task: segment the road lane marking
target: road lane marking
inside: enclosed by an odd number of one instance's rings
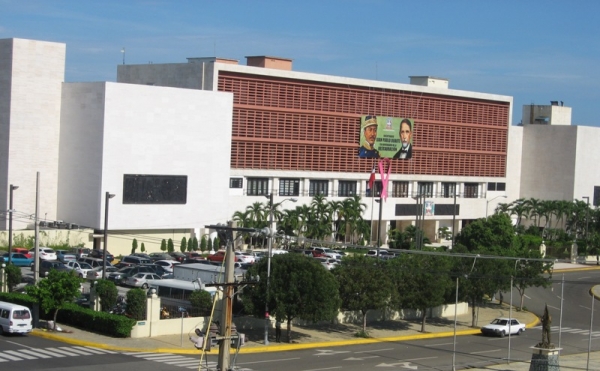
[[[439,346],[452,345],[455,343],[441,343],[437,344],[425,345],[425,347],[434,347]]]
[[[468,354],[481,354],[495,352],[504,350],[502,349],[495,349],[493,350],[481,351],[475,352],[471,352]]]
[[[268,360],[254,361],[250,362],[246,362],[240,363],[241,362],[235,363],[242,365],[249,364],[268,363],[273,362],[288,361],[301,359],[300,357],[296,357],[294,358],[278,359]]]
[[[366,351],[363,351],[353,352],[359,354],[364,353],[379,352],[384,351],[395,350],[395,348],[387,348],[383,349],[378,349]]]

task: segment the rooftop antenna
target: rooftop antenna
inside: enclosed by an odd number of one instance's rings
[[[125,48],[124,46],[121,50],[122,56],[122,64],[125,65]]]

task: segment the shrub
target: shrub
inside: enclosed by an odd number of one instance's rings
[[[6,273],[6,277],[7,285],[9,292],[12,292],[17,285],[21,283],[22,279],[22,275],[21,270],[20,268],[12,264],[8,265],[7,265],[5,269]]]
[[[142,320],[146,319],[146,295],[145,291],[139,288],[135,288],[128,291],[126,301],[127,302],[126,313],[132,318],[136,320]]]
[[[210,293],[204,290],[196,290],[192,292],[189,298],[190,302],[191,302],[192,306],[195,310],[196,315],[204,316],[206,315],[210,315],[211,311],[212,311],[213,301],[212,297]]]
[[[116,305],[118,294],[118,289],[112,281],[106,280],[98,280],[95,286],[95,290],[100,299],[101,306],[103,311],[108,311]]]

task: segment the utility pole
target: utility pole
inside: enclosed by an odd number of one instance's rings
[[[220,331],[220,335],[223,339],[220,343],[219,347],[218,366],[220,370],[230,370],[231,333],[232,319],[232,306],[233,302],[234,288],[231,284],[235,283],[234,272],[235,254],[233,248],[233,242],[234,238],[232,229],[234,229],[233,222],[228,222],[228,229],[227,234],[228,238],[226,242],[225,267],[225,284],[222,301],[222,310]]]
[[[223,283],[214,283],[204,285],[207,287],[215,287],[222,288],[223,292],[223,296],[221,300],[221,320],[220,324],[219,335],[216,339],[219,343],[219,351],[217,369],[221,371],[228,371],[233,370],[235,365],[231,365],[231,349],[232,339],[238,339],[238,335],[232,337],[232,307],[235,287],[255,284],[255,282],[236,282],[234,271],[235,256],[234,251],[235,231],[255,233],[258,230],[251,228],[237,228],[234,222],[229,221],[228,226],[222,225],[207,225],[206,228],[225,231],[227,238],[226,245],[225,268],[225,278]],[[206,341],[211,341],[210,335],[207,330]]]

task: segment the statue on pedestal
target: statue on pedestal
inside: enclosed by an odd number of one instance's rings
[[[552,349],[556,348],[551,342],[551,316],[548,310],[547,304],[546,304],[543,316],[541,319],[542,325],[542,341],[535,346],[539,348]]]

